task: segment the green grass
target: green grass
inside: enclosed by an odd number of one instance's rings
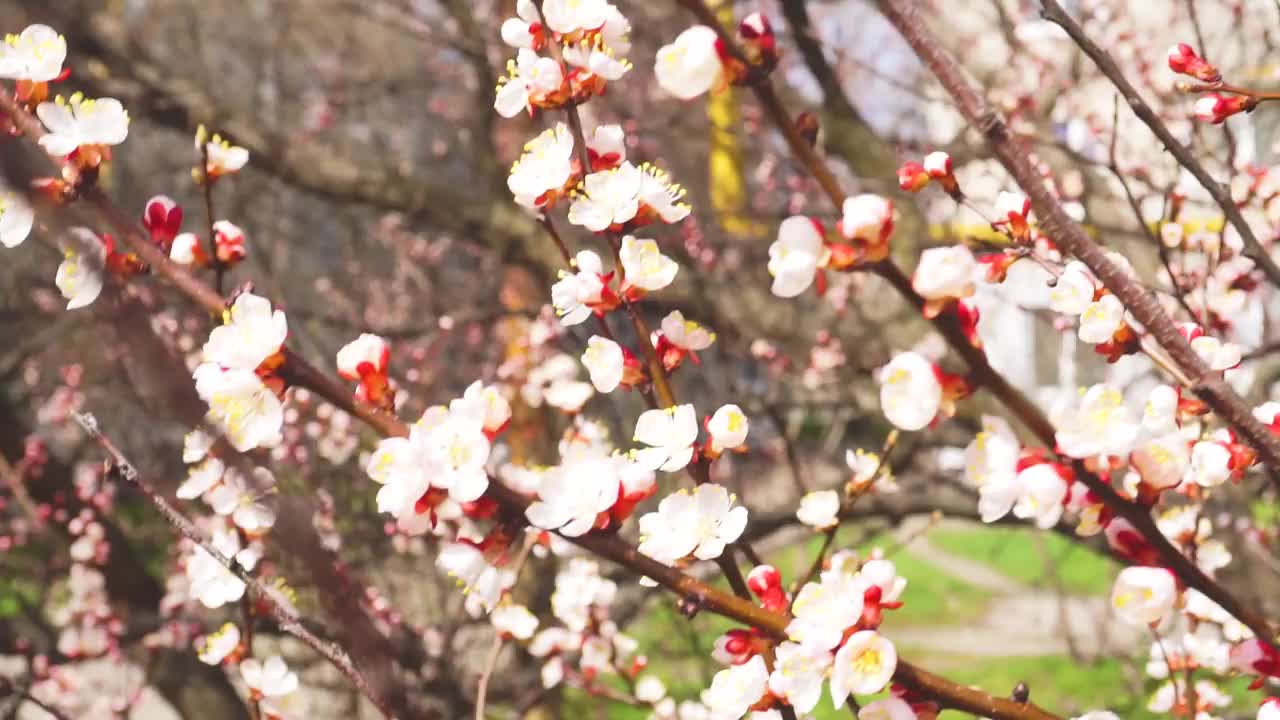
[[[1012,579],[1029,586],[1051,588],[1055,586],[1053,574],[1057,574],[1057,580],[1068,593],[1088,595],[1102,595],[1108,592],[1118,567],[1110,559],[1055,533],[1029,528],[975,526],[970,529],[936,529],[929,536],[930,543],[936,548],[986,564]]]

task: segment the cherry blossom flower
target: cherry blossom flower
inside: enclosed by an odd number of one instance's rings
[[[905,162],[898,170],[897,174],[899,187],[904,191],[913,193],[918,192],[928,186],[932,180],[931,176],[921,163],[913,161]]]
[[[769,678],[768,688],[773,694],[784,699],[800,713],[810,713],[820,700],[826,675],[833,662],[833,655],[829,650],[814,648],[791,642],[781,642],[776,649],[775,666]]]
[[[638,288],[644,291],[657,291],[670,285],[679,269],[679,264],[661,253],[655,240],[639,239],[631,235],[625,235],[621,241],[620,256],[627,286]]]
[[[762,656],[756,655],[743,664],[732,666],[717,673],[714,677],[710,688],[702,693],[701,700],[716,717],[725,717],[740,718],[767,693],[769,674]]]
[[[100,294],[103,287],[108,248],[98,236],[89,229],[76,227],[69,230],[69,236],[60,243],[63,249],[64,258],[56,273],[55,282],[64,298],[68,300],[67,309],[77,309],[93,303]]]
[[[269,300],[246,291],[239,295],[224,317],[224,324],[213,329],[202,351],[204,361],[229,370],[255,370],[265,361],[280,351],[288,332],[287,320],[283,311],[277,309],[273,311]]]
[[[1149,439],[1138,446],[1131,455],[1131,463],[1142,479],[1143,483],[1156,490],[1176,487],[1180,484],[1190,465],[1190,453],[1187,441],[1177,431]]]
[[[658,219],[668,223],[678,222],[689,214],[690,206],[678,201],[686,194],[683,189],[669,182],[666,173],[647,163],[638,167],[625,160],[617,167],[588,174],[583,181],[582,190],[569,208],[568,221],[594,232],[646,224]]]
[[[275,514],[269,507],[257,501],[255,494],[251,492],[238,472],[232,471],[224,474],[222,482],[208,491],[205,499],[217,515],[231,516],[232,522],[251,536],[259,535],[273,526],[275,521]]]
[[[593,385],[577,380],[578,362],[570,356],[558,352],[530,371],[524,384],[520,389],[521,398],[532,407],[541,407],[544,402],[567,412],[576,412],[594,393]]]
[[[187,478],[178,488],[175,493],[176,497],[183,499],[193,499],[202,495],[208,491],[222,479],[225,469],[224,463],[215,457],[208,457],[198,464],[191,467]]]
[[[734,404],[727,404],[722,406],[708,419],[706,426],[710,439],[708,450],[713,453],[720,453],[727,450],[735,450],[744,446],[749,429],[749,420],[740,407]]]
[[[916,720],[917,715],[909,703],[898,697],[889,697],[868,703],[858,712],[858,720]]]
[[[660,701],[667,696],[666,688],[660,678],[652,674],[645,674],[637,679],[635,685],[635,694],[637,699],[643,702],[654,704]]]
[[[22,195],[0,185],[0,244],[8,248],[13,248],[23,243],[30,233],[34,222],[34,210]]]
[[[1016,242],[1026,242],[1030,240],[1030,230],[1028,218],[1031,210],[1031,203],[1028,198],[1020,194],[1002,191],[997,197],[995,205],[995,214],[999,219],[992,224],[996,227],[1007,230]]]
[[[522,640],[529,640],[537,629],[539,622],[536,616],[528,610],[525,606],[513,603],[508,603],[495,608],[490,615],[491,621],[497,631],[507,636]]]
[[[592,529],[601,514],[609,510],[617,500],[620,488],[619,469],[620,458],[605,456],[579,458],[551,470],[543,478],[538,491],[539,500],[529,505],[525,513],[530,523],[539,528],[558,531],[568,537],[578,537]]]
[[[1007,422],[998,417],[983,415],[983,430],[977,434],[965,451],[965,479],[979,489],[979,511],[983,522],[994,522],[1010,512],[1019,496],[1020,486],[1017,480],[1017,467],[1021,445]]]
[[[467,542],[453,542],[442,545],[436,559],[437,566],[457,581],[469,598],[473,597],[488,611],[496,607],[504,591],[515,582],[515,574],[511,570],[499,568],[490,563],[481,549]]]
[[[673,472],[681,470],[693,459],[694,451],[693,445],[698,435],[698,424],[694,405],[686,404],[668,408],[647,410],[637,420],[633,440],[649,446],[636,452],[636,462],[645,468]]]
[[[197,463],[205,457],[214,444],[214,437],[200,429],[193,429],[184,436],[183,453],[183,463]]]
[[[682,490],[663,498],[657,510],[641,517],[639,522],[642,541],[639,546],[640,552],[666,564],[672,564],[690,554],[701,560],[713,559],[721,555],[727,545],[737,540],[745,528],[748,513],[745,507],[733,504],[735,499],[723,486],[712,484],[697,485],[691,493]]]
[[[227,220],[219,220],[213,224],[215,252],[217,260],[224,265],[233,265],[244,259],[246,255],[245,240],[244,232],[239,227]]]
[[[425,437],[427,457],[432,466],[432,485],[449,491],[450,497],[459,502],[471,502],[482,496],[488,486],[488,477],[485,468],[491,449],[490,441],[484,430],[487,409],[485,404],[474,399],[459,398],[452,401],[448,407],[438,406],[428,409],[419,422],[428,430]]]
[[[530,648],[531,655],[540,656],[539,650],[558,644],[567,645],[581,644],[581,638],[576,634],[586,630],[593,621],[592,608],[607,608],[612,604],[617,592],[617,584],[601,575],[598,563],[586,558],[574,558],[556,574],[555,589],[551,597],[552,613],[568,628],[575,633],[569,634],[558,628],[549,628],[535,638]]]
[[[1056,439],[1061,452],[1069,457],[1083,459],[1098,457],[1123,457],[1129,453],[1140,429],[1140,425],[1135,422],[1120,390],[1105,384],[1093,385],[1084,395],[1078,407],[1063,414],[1058,424]]]
[[[1220,371],[1228,370],[1237,367],[1242,359],[1241,348],[1233,343],[1223,342],[1214,336],[1202,335],[1191,337],[1190,342],[1193,349],[1211,370]]]
[[[65,38],[50,27],[40,24],[32,24],[17,35],[6,35],[0,47],[0,78],[39,83],[44,83],[57,79],[63,72],[62,65],[66,58],[67,46]]]
[[[89,146],[113,146],[124,142],[128,134],[129,116],[119,101],[113,98],[88,99],[78,92],[66,101],[60,95],[52,102],[43,102],[37,108],[36,112],[48,132],[39,139],[39,143],[51,156],[62,157],[72,154],[79,148]]]
[[[185,571],[189,586],[189,593],[206,607],[213,609],[231,602],[238,601],[244,594],[246,587],[245,583],[202,547],[197,546],[186,560]],[[234,534],[223,532],[215,532],[211,538],[211,545],[225,556],[234,557],[239,550],[239,544]]]
[[[697,360],[696,353],[711,346],[716,338],[716,334],[697,322],[685,319],[680,310],[672,310],[660,323],[660,333],[651,339],[666,369],[670,372],[680,365],[686,355],[692,356],[696,364]]]
[[[570,75],[575,82],[586,87],[591,87],[594,92],[602,92],[603,84],[598,81],[615,81],[620,79],[633,67],[629,61],[617,58],[614,50],[598,34],[566,45],[563,52],[564,61],[572,67],[580,68],[586,71],[586,75]]]
[[[204,143],[204,150],[207,154],[207,162],[205,166],[205,176],[213,181],[222,176],[236,173],[247,164],[251,153],[245,148],[233,145],[218,134],[214,134],[211,139]],[[201,151],[201,141],[206,137],[204,133],[197,132],[195,144],[197,151]]]
[[[1116,296],[1108,293],[1089,305],[1080,316],[1078,335],[1082,341],[1093,344],[1105,343],[1111,340],[1113,335],[1124,325],[1124,306]]]
[[[542,23],[536,6],[533,0],[517,0],[515,11],[518,17],[506,19],[501,27],[501,35],[504,42],[515,48],[526,48],[532,50],[540,50],[545,43],[546,38],[545,27]]]
[[[894,228],[894,211],[892,201],[869,193],[846,198],[842,205],[842,217],[837,228],[843,237],[858,244],[859,262],[878,262],[888,256],[889,240]]]
[[[1198,441],[1192,448],[1188,476],[1190,480],[1202,487],[1213,487],[1223,484],[1232,476],[1232,458],[1230,450],[1220,442],[1210,441]]]
[[[819,267],[825,263],[829,253],[824,243],[821,230],[815,221],[803,216],[792,216],[780,223],[777,240],[770,246],[768,269],[774,279],[771,288],[773,295],[786,298],[798,296],[812,284]]]
[[[482,381],[477,380],[467,387],[462,397],[465,402],[476,404],[483,412],[483,431],[491,438],[496,436],[507,426],[512,414],[510,402],[501,387],[497,385],[485,385]]]
[[[928,154],[923,160],[923,169],[927,172],[931,179],[939,181],[948,193],[955,195],[959,192],[959,185],[954,173],[952,159],[945,151],[935,151]]]
[[[662,89],[680,99],[688,100],[724,85],[725,74],[718,47],[718,37],[712,28],[700,24],[684,30],[673,43],[662,47],[657,53],[655,71],[657,82]]]
[[[622,382],[624,371],[624,356],[622,347],[615,341],[593,334],[588,340],[587,347],[582,357],[582,362],[587,368],[593,385],[598,392],[605,393],[611,392]]]
[[[596,172],[613,168],[621,164],[627,158],[625,132],[619,124],[609,124],[597,126],[590,137],[586,139],[591,165],[591,171]]]
[[[924,312],[926,317],[934,317],[951,301],[971,296],[974,292],[978,266],[970,249],[962,245],[930,248],[923,252],[913,277],[912,286],[926,301]]]
[[[578,324],[586,320],[590,315],[594,306],[608,305],[606,294],[613,295],[608,289],[601,260],[597,254],[587,249],[576,254],[574,261],[577,271],[573,274],[561,270],[560,279],[552,286],[552,300],[562,324],[568,326]]]
[[[1280,720],[1280,698],[1276,697],[1268,697],[1261,703],[1255,720]]]
[[[920,430],[929,425],[938,414],[942,401],[942,388],[932,363],[914,352],[899,353],[879,373],[881,410],[892,424],[900,429],[910,431]]]
[[[242,452],[258,447],[274,447],[282,440],[283,406],[275,392],[251,369],[223,369],[214,364],[206,363],[199,366],[194,373],[198,395],[209,405],[208,419],[223,430],[233,447]]]
[[[537,209],[551,206],[562,195],[574,174],[573,163],[574,139],[568,127],[562,122],[557,122],[553,128],[548,128],[527,143],[521,156],[512,167],[507,183],[517,203],[526,208]]]
[[[829,572],[822,575],[819,582],[811,582],[804,585],[796,597],[792,606],[794,617],[786,628],[787,635],[792,641],[823,650],[834,650],[840,643],[846,630],[856,624],[862,616],[864,604],[864,587],[853,575],[843,572]]]
[[[240,663],[241,676],[253,695],[258,698],[265,697],[273,698],[287,696],[298,689],[298,679],[295,673],[289,670],[284,660],[278,655],[272,655],[264,663],[249,657]]]
[[[1064,510],[1063,503],[1068,493],[1068,484],[1053,463],[1040,463],[1027,468],[1018,473],[1016,480],[1018,487],[1018,499],[1013,508],[1014,516],[1025,519],[1034,519],[1036,525],[1044,530],[1056,525]]]
[[[391,408],[395,404],[391,384],[387,374],[390,354],[390,347],[384,338],[370,333],[362,333],[358,338],[345,345],[338,351],[336,359],[339,375],[346,379],[359,381],[355,394],[358,400],[384,408]]]
[[[600,28],[605,22],[610,4],[605,0],[546,0],[542,6],[542,13],[550,30],[562,35],[567,35],[580,30],[594,30]]]
[[[1121,619],[1136,625],[1146,625],[1157,624],[1169,616],[1177,599],[1177,589],[1174,576],[1167,568],[1132,566],[1122,570],[1116,579],[1111,596],[1111,605]]]
[[[1095,285],[1090,272],[1084,264],[1078,261],[1072,261],[1066,265],[1049,294],[1049,306],[1053,311],[1068,315],[1079,315],[1085,312],[1092,302],[1096,291]]]
[[[1152,433],[1164,433],[1173,432],[1178,429],[1177,417],[1178,405],[1178,391],[1170,385],[1158,385],[1151,390],[1144,409],[1142,422],[1144,429]]]
[[[1197,55],[1194,49],[1185,43],[1179,43],[1170,47],[1167,56],[1169,68],[1177,73],[1190,76],[1210,84],[1219,82],[1223,79],[1218,69]]]
[[[508,61],[507,77],[500,78],[493,107],[502,117],[511,118],[526,110],[530,111],[549,102],[549,96],[560,91],[565,78],[560,64],[551,58],[541,57],[531,49],[519,48],[515,61]]]
[[[880,692],[888,683],[896,669],[897,661],[896,649],[888,639],[871,630],[862,630],[851,635],[836,654],[831,674],[830,691],[833,704],[841,706],[850,695],[866,695]]]
[[[239,648],[241,637],[240,629],[233,623],[227,622],[219,630],[204,637],[199,644],[198,656],[201,661],[210,665],[218,665]]]
[[[833,490],[809,492],[802,497],[796,515],[800,522],[817,530],[824,530],[837,524],[840,505],[839,494]]]

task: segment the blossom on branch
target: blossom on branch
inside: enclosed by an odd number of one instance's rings
[[[1130,566],[1121,571],[1116,579],[1111,596],[1111,605],[1121,619],[1136,625],[1151,625],[1161,623],[1172,611],[1178,595],[1175,577],[1168,569],[1157,567]]]
[[[721,59],[719,40],[714,30],[708,26],[698,25],[683,30],[673,43],[660,48],[656,56],[655,73],[658,84],[663,90],[680,99],[689,100],[709,91],[721,88],[726,84],[724,66]]]
[[[129,116],[119,101],[113,98],[89,99],[76,92],[68,101],[59,95],[53,102],[42,102],[37,108],[37,114],[48,131],[38,142],[50,155],[61,158],[77,154],[76,161],[82,167],[96,167],[102,160],[110,158],[110,147],[124,142],[128,134]]]
[[[62,66],[67,54],[67,46],[65,38],[52,28],[41,24],[34,24],[27,27],[19,35],[7,34],[0,46],[0,78],[37,83],[45,83],[58,79],[63,73]]]
[[[623,289],[632,300],[637,299],[645,293],[660,290],[670,285],[679,269],[679,265],[673,260],[662,254],[654,240],[638,239],[632,235],[627,235],[622,238],[620,254],[625,280]]]
[[[925,428],[937,417],[943,401],[943,388],[933,364],[918,354],[911,352],[899,354],[879,372],[881,408],[887,419],[901,430],[914,431]]]
[[[646,163],[638,167],[625,160],[616,167],[588,174],[583,181],[580,192],[571,205],[568,214],[569,222],[595,232],[608,230],[619,231],[649,224],[659,219],[667,223],[676,223],[689,215],[690,207],[681,201],[686,191],[678,185],[670,183],[666,172]]]
[[[385,339],[371,333],[362,333],[359,337],[338,350],[336,361],[339,375],[346,379],[360,381],[354,394],[358,400],[385,409],[391,409],[395,406],[392,386],[388,376],[388,368],[390,348]]]
[[[93,303],[101,293],[105,279],[105,272],[110,249],[104,241],[87,228],[72,228],[62,243],[64,258],[56,273],[55,284],[68,301],[67,309],[76,309]]]
[[[888,684],[897,666],[896,648],[887,638],[872,630],[862,630],[855,633],[846,640],[836,653],[831,674],[830,689],[833,705],[840,706],[851,695],[864,695],[878,693]]]
[[[708,455],[714,457],[727,450],[738,450],[743,448],[749,429],[749,420],[738,405],[727,404],[720,407],[705,423],[710,439],[706,449]]]
[[[195,137],[195,145],[197,152],[202,152],[208,154],[203,176],[199,179],[217,180],[221,176],[236,173],[246,165],[249,159],[249,151],[245,148],[233,145],[216,133],[206,141],[207,135],[204,126],[200,126]]]
[[[726,546],[736,541],[745,529],[748,513],[745,507],[734,504],[735,497],[722,486],[714,484],[703,484],[694,488],[692,493],[681,490],[664,498],[656,511],[642,516],[639,522],[641,535],[640,552],[666,564],[674,564],[688,556],[703,560],[715,559],[723,553]]]
[[[567,126],[559,121],[555,126],[544,131],[526,144],[522,156],[513,164],[507,183],[517,203],[526,208],[539,209],[551,207],[571,186],[574,181],[574,139]]]
[[[34,211],[23,195],[0,185],[0,244],[7,248],[13,248],[23,243],[28,236],[34,224]]]
[[[661,409],[651,409],[641,414],[637,421],[633,439],[648,446],[636,452],[636,462],[647,469],[675,472],[684,468],[693,458],[695,450],[693,446],[698,436],[698,426],[696,412],[693,405],[687,404]]]
[[[280,352],[288,333],[288,324],[284,312],[278,309],[273,310],[269,300],[250,292],[240,293],[223,318],[223,324],[213,329],[202,351],[203,360],[228,370],[245,370],[256,371]]]
[[[780,223],[777,240],[769,247],[768,271],[774,277],[771,290],[775,296],[787,298],[798,296],[812,284],[819,267],[824,266],[830,254],[824,242],[821,228],[816,221],[804,216],[793,216]]]
[[[976,288],[975,280],[979,275],[979,267],[968,247],[960,245],[945,247],[929,248],[922,253],[912,280],[912,288],[926,300],[923,313],[926,318],[936,317],[950,303],[973,295]]]

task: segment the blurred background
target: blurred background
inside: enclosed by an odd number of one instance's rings
[[[590,331],[583,326],[541,338],[560,256],[505,189],[507,168],[546,119],[500,120],[492,108],[494,85],[513,53],[499,37],[513,0],[0,0],[0,27],[11,33],[41,21],[66,34],[72,88],[123,101],[133,124],[101,184],[124,210],[140,215],[148,197],[166,193],[185,208],[188,229],[205,227],[191,138],[201,122],[252,152],[248,169],[216,186],[215,213],[245,230],[249,257],[229,275],[229,287],[249,282],[287,312],[292,345],[330,371],[336,350],[363,331],[390,338],[403,419],[456,396],[475,379],[515,383],[558,351],[577,358]],[[671,2],[619,2],[632,24],[631,74],[585,108],[587,124],[620,122],[629,134],[629,158],[656,162],[688,189],[693,215],[656,236],[682,267],[675,285],[643,303],[652,325],[673,308],[717,331],[717,344],[675,377],[679,392],[701,410],[736,401],[752,417],[750,453],[715,465],[753,514],[747,534],[788,583],[805,572],[821,542],[793,516],[800,495],[846,481],[845,450],[879,451],[890,428],[879,412],[872,372],[904,348],[943,358],[946,347],[885,285],[868,275],[833,276],[827,294],[783,302],[770,295],[766,253],[781,218],[804,212],[834,224],[836,214],[742,90],[684,103],[663,96],[652,79],[653,53],[693,22]],[[85,441],[69,414],[89,410],[166,494],[183,481],[182,436],[203,413],[188,375],[211,320],[153,279],[110,288],[90,308],[67,313],[54,285],[53,227],[0,261],[0,672],[21,685],[33,652],[55,653],[72,542],[65,526],[106,491],[98,452]],[[864,499],[835,547],[887,553],[909,581],[904,606],[885,625],[904,657],[1002,696],[1024,681],[1039,704],[1065,714],[1106,706],[1126,718],[1157,717],[1144,708],[1161,683],[1146,676],[1151,642],[1108,618],[1106,598],[1116,567],[1103,544],[1059,530],[978,524],[975,489],[965,486],[957,457],[993,406],[980,394],[940,428],[903,437],[889,456],[898,489]],[[285,444],[271,456],[282,531],[269,561],[297,592],[299,609],[335,631],[372,641],[388,659],[376,672],[404,683],[417,717],[470,718],[490,625],[463,612],[461,594],[434,569],[432,542],[389,532],[361,463],[377,439],[342,412],[298,391],[290,397]],[[900,213],[892,253],[908,269],[929,245],[985,241],[983,220],[940,194],[901,195],[894,179],[898,164],[942,147],[954,156],[965,191],[983,208],[1011,186],[873,6],[857,0],[720,2],[725,22],[759,9],[774,22],[785,57],[774,79],[790,108],[819,118],[821,144],[849,190],[891,195]],[[1104,79],[1023,0],[925,3],[960,57],[1062,180],[1061,192],[1102,238],[1152,278],[1159,261],[1146,227],[1169,192],[1185,183],[1145,129],[1129,116],[1113,129],[1114,98]],[[196,660],[189,637],[221,624],[214,612],[175,613],[162,608],[179,550],[170,530],[145,501],[121,488],[103,522],[112,548],[103,573],[120,628],[111,658],[85,661],[78,687],[142,693],[128,718],[246,718],[235,683]],[[1194,128],[1163,64],[1165,47],[1193,35],[1188,8],[1198,4],[1208,57],[1265,90],[1279,83],[1280,10],[1266,2],[1097,0],[1074,5],[1176,129],[1216,166],[1270,163],[1276,111],[1231,120],[1230,133]],[[1110,378],[1139,398],[1155,382],[1149,365],[1132,358],[1110,367],[1053,322],[1022,287],[1045,278],[1021,271],[1008,285],[981,294],[982,335],[994,364],[1050,409],[1083,385]],[[709,648],[727,624],[707,614],[685,621],[671,601],[620,575],[615,617],[677,699],[695,698],[715,670]],[[1210,521],[1234,560],[1218,574],[1246,600],[1277,609],[1272,497],[1252,478],[1219,498]],[[535,660],[509,646],[489,691],[493,717],[630,718],[648,715],[569,688],[543,692]],[[258,639],[300,668],[305,692],[292,711],[318,719],[376,716],[326,664],[266,626]],[[1251,400],[1265,400],[1276,377],[1273,307],[1235,317],[1232,337],[1255,353],[1234,379]],[[503,457],[516,464],[552,464],[564,414],[519,399]],[[642,400],[617,392],[591,400],[585,409],[625,445]],[[546,609],[556,561],[539,558],[520,587],[530,607]],[[1216,231],[1222,222],[1190,187],[1187,231]],[[1116,175],[1131,177],[1150,217],[1135,218],[1121,195]],[[3,717],[47,717],[0,690]],[[593,238],[564,226],[571,249],[590,247]],[[1251,216],[1275,237],[1268,207]]]

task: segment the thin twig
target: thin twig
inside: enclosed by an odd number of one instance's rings
[[[355,685],[357,689],[379,709],[385,718],[394,718],[388,701],[374,692],[345,649],[338,643],[320,638],[305,626],[309,624],[293,610],[289,601],[281,596],[278,591],[264,583],[214,546],[200,529],[170,503],[144,479],[122,452],[100,429],[96,417],[86,413],[75,413],[74,417],[86,434],[94,440],[107,454],[116,472],[125,480],[145,495],[164,517],[181,535],[197,545],[245,583],[260,598],[267,600],[270,616],[282,630],[300,640],[330,662]]]
[[[495,669],[500,655],[504,640],[502,632],[495,627],[495,637],[486,656],[481,674],[478,682],[474,720],[485,720],[485,710],[489,681]],[[532,534],[526,534],[523,544],[512,567],[514,574],[513,586],[518,580],[533,547],[536,543],[536,536]]]

